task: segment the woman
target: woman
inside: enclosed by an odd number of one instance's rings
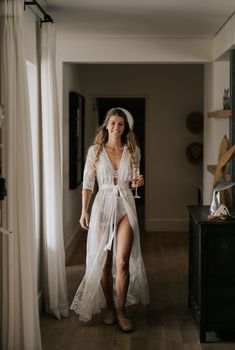
[[[135,204],[130,186],[141,186],[144,182],[143,176],[133,179],[133,169],[139,167],[140,157],[140,151],[136,145],[134,135],[130,127],[125,113],[120,109],[115,108],[110,110],[107,114],[104,122],[97,132],[93,145],[89,148],[84,171],[82,201],[82,212],[80,220],[81,226],[88,231],[87,246],[86,273],[77,291],[71,306],[72,310],[79,314],[82,321],[89,321],[93,315],[106,306],[107,310],[103,320],[105,324],[114,324],[117,320],[122,331],[133,331],[132,321],[126,317],[125,306],[140,302],[144,304],[148,303],[148,285],[140,248],[139,231]],[[95,178],[97,178],[99,190],[94,200],[90,220],[89,219],[88,208],[94,187]]]

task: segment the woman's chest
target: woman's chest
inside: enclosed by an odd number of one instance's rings
[[[100,179],[103,183],[107,180],[109,182],[113,180],[114,173],[118,175],[119,179],[123,180],[128,179],[132,176],[132,169],[130,160],[127,153],[126,152],[122,154],[121,153],[121,158],[116,155],[116,160],[115,157],[111,160],[108,155],[106,151],[102,151],[100,155],[99,159],[96,165],[96,171],[98,182]]]
[[[121,147],[117,149],[113,149],[109,147],[104,147],[103,152],[105,157],[106,155],[107,157],[107,159],[110,163],[112,167],[115,171],[118,170],[122,161],[122,159],[125,154],[125,147]]]

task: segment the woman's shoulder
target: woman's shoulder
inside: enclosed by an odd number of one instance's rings
[[[99,147],[99,145],[97,144],[92,144],[94,145],[90,145],[88,149],[88,152],[92,152],[93,153],[97,152],[97,151]]]
[[[94,144],[90,146],[87,152],[87,153],[89,156],[94,158],[94,157],[96,158],[99,153],[100,155],[100,153],[102,149],[100,149],[100,145],[96,144]]]
[[[94,146],[96,145],[90,145],[87,150],[86,155],[87,158],[94,158],[96,154],[96,148]]]

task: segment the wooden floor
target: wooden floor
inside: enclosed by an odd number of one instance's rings
[[[199,344],[198,331],[187,304],[187,282],[188,248],[187,233],[144,233],[142,237],[142,249],[149,282],[151,303],[146,307],[140,305],[132,307],[129,311],[134,323],[135,331],[127,334],[121,332],[117,325],[111,326],[102,325],[101,315],[95,316],[93,320],[87,324],[79,322],[77,315],[71,312],[69,318],[59,321],[48,315],[41,315],[41,322],[43,350],[118,350],[200,350],[220,350],[235,349],[235,337],[225,338],[213,333],[209,334],[209,342],[205,344]],[[86,235],[84,234],[66,269],[70,302],[84,273]]]

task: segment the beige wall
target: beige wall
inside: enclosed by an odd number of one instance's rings
[[[152,65],[126,64],[112,65],[80,64],[78,68],[79,81],[86,99],[86,148],[91,141],[97,124],[97,116],[94,107],[94,97],[99,96],[145,96],[147,105],[146,124],[146,171],[145,175],[146,181],[146,230],[152,230],[175,231],[187,229],[187,212],[186,205],[191,204],[197,204],[197,189],[202,187],[202,166],[189,163],[185,155],[185,148],[190,142],[202,141],[202,134],[192,134],[186,127],[186,118],[189,113],[197,111],[202,112],[203,108],[203,65]],[[65,203],[65,211],[70,211],[75,209],[70,207]],[[80,196],[79,189],[76,196]]]

